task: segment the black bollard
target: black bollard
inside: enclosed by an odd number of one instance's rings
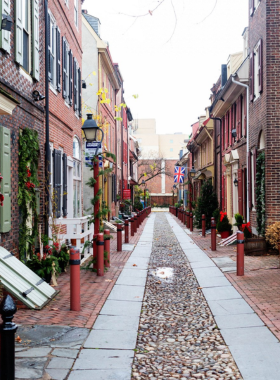
[[[15,334],[18,328],[16,324],[12,322],[12,320],[17,310],[16,306],[11,296],[7,295],[3,300],[0,306],[0,313],[2,317],[3,322],[0,327],[0,380],[15,380]]]

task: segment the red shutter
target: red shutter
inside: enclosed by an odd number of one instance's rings
[[[243,122],[244,128],[244,137],[246,137],[247,133],[247,92],[245,92],[245,94],[243,98],[244,114],[244,118]],[[247,89],[246,91],[248,91]]]
[[[240,96],[237,102],[237,140],[240,140],[242,135],[242,125],[241,120],[242,114],[241,116],[242,108],[242,96]]]
[[[251,152],[248,152],[247,154],[248,162],[248,166],[247,170],[248,180],[249,194],[248,195],[249,199],[248,200],[250,210],[252,207],[252,192],[251,175]]]
[[[243,182],[242,173],[242,169],[238,169],[238,210],[239,214],[243,215]]]
[[[225,117],[225,141],[224,148],[227,149],[228,145],[228,114],[226,114]]]
[[[251,52],[250,55],[250,75],[249,79],[250,95],[250,101],[253,101],[254,99],[254,52]]]
[[[260,94],[263,90],[263,41],[264,40],[260,39],[259,44],[259,65],[258,70],[259,80],[259,84],[258,89]]]
[[[223,117],[222,122],[222,134],[221,132],[222,140],[222,150],[226,149],[225,148],[225,117]]]
[[[251,17],[252,16],[254,12],[254,0],[249,0],[249,9],[250,7],[249,11]]]
[[[222,210],[224,210],[225,206],[224,197],[225,191],[225,187],[224,189],[225,183],[224,178],[226,177],[222,176],[222,203],[221,207],[222,205]]]
[[[247,215],[247,170],[245,167],[243,170],[243,209],[244,215],[243,215],[245,220],[247,221],[249,219]]]
[[[233,123],[232,124],[233,116],[233,105],[230,109],[229,114],[229,127],[228,144],[229,146],[232,145],[232,135],[231,131],[232,133]]]

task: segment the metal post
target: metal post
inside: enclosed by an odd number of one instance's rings
[[[100,222],[99,218],[95,218],[94,227],[93,251],[93,258],[95,259],[94,268],[97,269],[97,236],[99,232],[100,228]],[[93,161],[94,173],[94,178],[95,182],[94,187],[94,196],[98,193],[99,189],[99,163],[98,156],[95,156]],[[99,213],[99,209],[100,205],[98,200],[94,205],[94,215],[96,215]],[[97,162],[94,161],[97,160]]]
[[[122,225],[118,225],[117,230],[117,250],[118,252],[122,251],[122,235],[123,227]]]
[[[129,243],[129,220],[125,220],[125,243]]]
[[[193,229],[193,215],[191,211],[190,213],[190,230],[192,233]]]
[[[212,251],[216,251],[216,223],[214,217],[212,217],[211,220],[211,249]]]
[[[0,313],[2,317],[3,322],[0,327],[0,380],[15,380],[15,333],[18,327],[12,320],[17,310],[15,303],[10,295],[6,295],[1,303],[0,308]]]
[[[187,211],[187,227],[189,230],[190,226],[190,213],[191,212]]]
[[[237,276],[244,276],[244,233],[240,231],[238,231],[237,234]]]
[[[110,267],[110,238],[108,239],[104,239],[104,257],[105,259],[104,262],[105,267],[108,268]],[[104,235],[110,235],[110,230],[106,229],[105,231],[104,229]],[[107,252],[107,257],[105,258],[105,251]]]
[[[104,237],[102,233],[99,233],[97,236],[97,243],[96,241],[97,249],[97,276],[104,276]]]
[[[80,253],[78,249],[75,249],[71,248],[70,251],[70,258],[69,262],[70,266],[70,310],[73,311],[80,311]]]
[[[134,220],[135,219],[133,215],[131,219],[130,218],[131,228],[131,237],[135,236],[134,235],[134,223],[135,225]]]
[[[205,214],[203,214],[202,217],[202,236],[205,237],[206,227],[206,223]]]

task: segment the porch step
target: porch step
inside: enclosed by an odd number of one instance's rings
[[[107,228],[105,229],[109,229],[111,233],[112,232],[117,232],[117,227],[115,226],[111,223],[107,221],[103,221],[103,225]]]

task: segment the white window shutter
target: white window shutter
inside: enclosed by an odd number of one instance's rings
[[[37,80],[39,80],[39,30],[39,0],[32,0],[32,44],[33,48],[32,53],[32,76]]]
[[[0,47],[9,53],[10,53],[10,32],[3,30],[1,30],[0,33]],[[1,1],[0,2],[0,15],[4,14],[9,15],[10,15],[10,0],[3,0]]]
[[[15,28],[16,32],[15,35],[15,61],[19,63],[21,65],[23,65],[23,17],[22,19],[23,13],[22,4],[22,0],[16,0],[15,3]]]

